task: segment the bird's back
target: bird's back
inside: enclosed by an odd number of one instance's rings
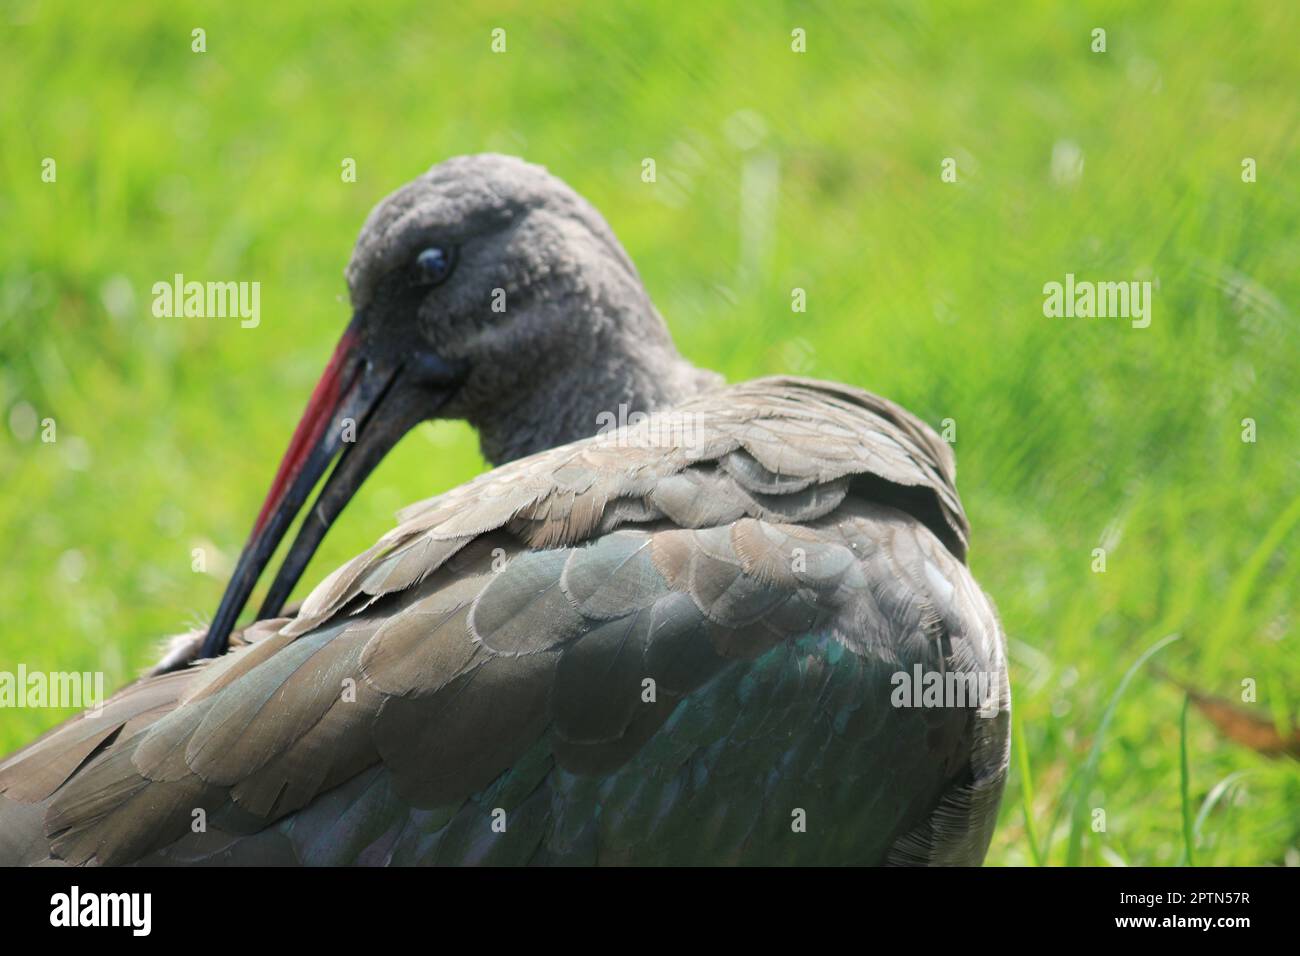
[[[398,527],[320,584],[294,619],[250,629],[246,645],[213,662],[137,682],[109,703],[102,718],[72,720],[0,766],[0,860],[85,862],[517,863],[980,862],[987,847],[1006,771],[1009,703],[1002,637],[995,613],[964,565],[967,526],[954,488],[952,454],[933,432],[899,407],[853,388],[797,379],[767,379],[715,391],[592,438],[516,461],[405,512]],[[923,698],[909,689],[926,674],[967,675],[986,691],[978,702]]]

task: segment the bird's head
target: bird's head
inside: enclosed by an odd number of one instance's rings
[[[634,266],[601,215],[566,184],[543,168],[512,157],[483,153],[449,159],[381,201],[366,220],[346,272],[354,314],[349,347],[356,361],[374,364],[380,374],[401,368],[398,377],[437,392],[438,416],[477,420],[505,399],[515,399],[537,379],[568,374],[590,361],[596,349],[614,334],[632,332],[666,340],[667,332],[650,305]]]
[[[379,202],[364,224],[346,273],[353,313],[290,441],[211,626],[201,656],[218,654],[262,571],[316,483],[339,458],[263,602],[259,618],[277,614],[332,522],[385,454],[415,425],[430,418],[463,418],[478,428],[488,457],[498,462],[594,431],[594,418],[557,396],[629,390],[627,399],[652,402],[683,371],[664,323],[648,299],[633,264],[600,214],[574,191],[543,168],[512,157],[484,153],[448,159]]]

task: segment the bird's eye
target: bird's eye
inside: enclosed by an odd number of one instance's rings
[[[415,285],[432,286],[440,284],[448,278],[452,271],[455,263],[454,249],[438,246],[432,246],[422,250],[416,258],[413,265],[412,275]]]

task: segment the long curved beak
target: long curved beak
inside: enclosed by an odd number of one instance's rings
[[[428,354],[408,353],[392,360],[365,356],[355,317],[339,342],[308,403],[286,451],[199,652],[201,659],[224,654],[230,633],[259,578],[314,486],[341,450],[341,457],[307,516],[259,611],[258,619],[277,615],[332,523],[380,461],[411,428],[432,416],[451,394],[459,377],[457,368]]]

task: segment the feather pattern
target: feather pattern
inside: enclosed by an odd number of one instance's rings
[[[955,491],[952,452],[928,428],[893,403],[845,386],[783,377],[704,393],[632,426],[523,458],[402,512],[397,527],[319,584],[295,617],[249,627],[224,658],[141,680],[108,701],[102,718],[72,720],[0,764],[0,861],[88,863],[407,863],[979,862],[987,846],[1006,770],[1009,701],[1002,633],[993,609],[964,566],[968,528]],[[996,698],[987,716],[966,707],[892,707],[897,674],[914,668],[994,677]]]

